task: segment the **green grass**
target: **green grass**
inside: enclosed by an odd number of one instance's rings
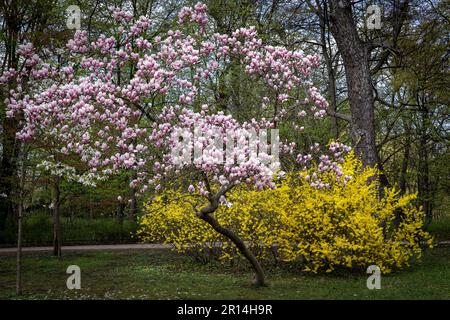
[[[163,250],[156,250],[117,252],[66,253],[61,261],[46,254],[24,255],[24,273],[23,277],[24,299],[262,299],[450,299],[450,247],[439,247],[425,253],[423,261],[406,270],[382,277],[381,290],[368,290],[366,286],[367,274],[351,273],[311,275],[292,270],[277,268],[266,269],[268,287],[254,288],[250,286],[251,274],[245,264],[232,266],[213,263],[201,265],[187,257]],[[0,256],[0,299],[14,299],[15,277],[15,256]],[[81,290],[66,290],[66,267],[73,264],[81,267]]]

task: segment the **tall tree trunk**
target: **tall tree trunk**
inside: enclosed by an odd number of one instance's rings
[[[2,34],[2,51],[4,58],[0,71],[0,75],[5,70],[13,69],[17,70],[19,62],[19,58],[17,54],[17,48],[23,38],[24,31],[29,35],[38,30],[42,31],[48,27],[47,19],[49,18],[48,9],[54,7],[56,1],[40,1],[29,6],[27,2],[14,0],[16,1],[1,1],[0,3],[2,22],[0,33]],[[0,242],[8,218],[13,212],[14,203],[11,199],[15,185],[15,179],[17,171],[17,158],[20,143],[17,143],[16,134],[20,129],[18,119],[6,117],[4,111],[6,107],[5,100],[9,95],[9,91],[16,88],[17,82],[11,81],[6,85],[0,86],[0,119],[2,130],[2,134],[0,135],[2,150],[1,154],[0,175]],[[26,93],[27,79],[23,78],[21,86]],[[31,41],[39,42],[39,37],[31,37]]]
[[[400,195],[406,194],[406,190],[407,186],[406,184],[407,180],[407,173],[410,157],[411,135],[411,129],[407,119],[403,119],[404,124],[405,136],[405,145],[403,157],[402,164],[400,171],[399,183]],[[402,208],[398,208],[394,210],[395,217],[394,221],[394,225],[397,229],[399,227],[404,218],[404,213]]]
[[[334,67],[333,62],[332,51],[330,43],[328,38],[329,34],[329,21],[328,6],[325,1],[323,6],[317,6],[317,13],[319,20],[321,38],[321,42],[322,54],[323,55],[327,70],[328,82],[327,91],[329,95],[329,99],[330,103],[329,107],[332,111],[331,116],[331,124],[333,136],[336,140],[339,136],[338,120],[336,115],[337,113],[337,106],[336,83],[336,76]]]
[[[18,143],[16,143],[16,134],[18,130],[18,121],[13,118],[9,118],[5,116],[5,112],[0,112],[2,124],[1,144],[2,148],[1,156],[0,179],[0,242],[2,241],[1,236],[6,226],[6,221],[13,211],[13,202],[11,201],[16,173],[16,160],[18,152]],[[16,14],[19,9],[17,4],[14,0],[9,7],[9,12],[4,12],[5,26],[4,32],[5,40],[5,59],[7,59],[7,69],[17,69],[18,63],[18,58],[16,53],[17,41],[19,35],[21,19]],[[15,88],[16,84],[11,81],[7,86],[3,84],[0,88],[0,106],[2,110],[6,109],[5,99],[9,96],[8,91]]]
[[[60,177],[54,177],[54,189],[53,206],[54,204],[53,211],[53,255],[61,258],[61,241],[60,218]]]
[[[16,294],[21,296],[22,292],[22,232],[23,208],[22,203],[19,203],[18,208],[18,219],[17,246],[16,267]]]
[[[420,110],[421,122],[419,142],[418,151],[418,173],[417,178],[418,192],[418,196],[419,204],[423,207],[426,217],[428,223],[431,222],[432,216],[431,196],[430,191],[429,173],[428,144],[428,129],[430,125],[430,121],[428,111],[423,98],[421,99],[417,98]]]
[[[429,168],[428,163],[427,142],[426,138],[421,135],[419,143],[419,148],[418,177],[418,196],[420,205],[422,206],[428,221],[430,223],[432,214],[429,188],[430,190],[429,179]]]
[[[16,267],[16,294],[21,296],[22,292],[22,250],[23,216],[24,189],[25,185],[25,163],[27,156],[21,151],[23,157],[21,162],[20,179],[18,197],[17,215],[18,219],[17,230],[17,244]],[[23,144],[22,147],[23,150]]]
[[[329,64],[329,66],[327,62],[328,68],[328,85],[330,98],[330,107],[333,112],[333,114],[331,117],[332,132],[333,136],[335,139],[339,138],[339,134],[338,119],[336,115],[337,113],[337,107],[336,86],[336,81],[332,63]]]
[[[11,119],[5,119],[3,122],[3,127],[2,140],[1,144],[3,149],[2,152],[2,158],[0,172],[0,235],[1,235],[6,226],[6,222],[9,216],[11,216],[13,209],[13,203],[11,200],[16,172],[16,158],[18,151],[15,135],[17,131],[17,124],[15,120]]]
[[[403,157],[401,170],[400,171],[399,184],[400,194],[402,195],[406,194],[407,184],[406,186],[408,168],[410,155],[411,138],[410,125],[406,123],[404,124],[405,134],[405,145]],[[406,121],[408,120],[403,120]]]
[[[360,39],[353,16],[351,0],[330,0],[331,19],[331,31],[336,41],[337,46],[342,56],[345,70],[351,114],[351,137],[357,154],[362,157],[364,165],[371,166],[379,165],[379,159],[376,146],[376,136],[374,118],[374,93],[372,85],[370,66],[370,46],[365,43]]]
[[[119,200],[117,206],[117,214],[116,218],[119,224],[122,225],[123,223],[123,221],[124,213],[126,205],[124,200]]]

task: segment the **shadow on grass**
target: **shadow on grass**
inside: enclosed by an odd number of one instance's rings
[[[364,270],[336,270],[332,273],[305,274],[299,267],[265,266],[268,286],[264,287],[254,288],[251,283],[253,275],[245,260],[234,264],[222,264],[216,261],[203,264],[196,263],[192,258],[184,256],[165,250],[136,250],[130,251],[66,253],[61,260],[41,253],[24,256],[24,292],[23,299],[450,299],[450,247],[434,249],[425,253],[422,263],[418,263],[406,270],[382,276],[382,290],[368,290],[366,286],[367,275]],[[15,279],[15,256],[9,256],[0,258],[0,299],[15,299],[14,291]],[[81,290],[67,290],[66,285],[67,276],[66,268],[73,264],[81,267]]]

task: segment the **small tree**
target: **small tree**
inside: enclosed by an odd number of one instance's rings
[[[60,258],[62,254],[61,248],[62,244],[60,217],[61,195],[61,183],[63,179],[70,181],[77,182],[85,186],[95,187],[97,182],[105,179],[106,177],[88,171],[86,172],[79,172],[73,167],[60,161],[56,161],[54,157],[49,157],[50,161],[46,160],[41,162],[37,166],[41,171],[49,173],[52,180],[53,193],[51,206],[53,213],[53,255]]]
[[[143,16],[134,22],[130,13],[117,9],[111,9],[118,26],[108,35],[103,34],[89,44],[86,31],[77,31],[62,55],[59,64],[41,59],[30,44],[21,46],[20,55],[27,63],[31,79],[28,94],[24,94],[20,86],[11,96],[8,105],[8,116],[22,119],[22,129],[17,136],[24,141],[49,136],[63,144],[60,153],[77,157],[88,165],[91,173],[112,174],[118,170],[134,170],[136,177],[129,186],[143,194],[152,189],[156,191],[173,183],[175,178],[186,175],[190,181],[186,185],[189,189],[198,188],[208,201],[206,206],[199,208],[192,204],[198,216],[218,232],[232,241],[256,271],[255,284],[264,285],[264,275],[260,264],[238,236],[218,223],[213,214],[233,186],[244,183],[260,188],[275,186],[273,179],[280,169],[278,160],[264,150],[265,139],[255,138],[252,146],[238,133],[245,129],[249,132],[265,128],[276,129],[285,116],[292,115],[304,116],[307,110],[319,118],[325,115],[328,104],[309,80],[311,70],[319,65],[319,58],[281,47],[265,46],[257,36],[255,28],[242,28],[229,35],[214,33],[215,25],[209,23],[205,5],[199,3],[193,8],[184,7],[179,13],[177,28],[158,35],[152,34],[151,21]],[[241,124],[230,115],[215,111],[216,100],[214,95],[220,70],[226,68],[231,60],[239,61],[248,78],[266,94],[256,97],[255,104],[260,105],[259,119],[252,118]],[[221,147],[206,148],[194,161],[185,161],[184,156],[190,151],[213,145],[218,136],[228,140],[230,161],[219,162]],[[180,136],[179,132],[199,138],[191,143],[185,143],[179,155],[173,152],[178,141],[171,138]],[[16,76],[19,82],[24,70],[13,70],[2,82]],[[281,145],[281,151],[293,151],[294,144]],[[259,157],[252,157],[255,150],[259,150]],[[202,137],[200,132],[208,132],[208,137]]]

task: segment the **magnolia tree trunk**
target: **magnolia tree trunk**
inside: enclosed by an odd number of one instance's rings
[[[265,279],[263,270],[259,262],[251,251],[247,247],[242,239],[236,234],[232,231],[220,225],[218,221],[211,215],[217,210],[219,204],[218,201],[219,197],[225,193],[220,192],[214,196],[210,198],[210,203],[199,211],[197,213],[200,218],[205,221],[217,232],[221,234],[229,239],[235,244],[239,251],[250,263],[255,273],[255,277],[253,283],[256,286],[265,286]]]

